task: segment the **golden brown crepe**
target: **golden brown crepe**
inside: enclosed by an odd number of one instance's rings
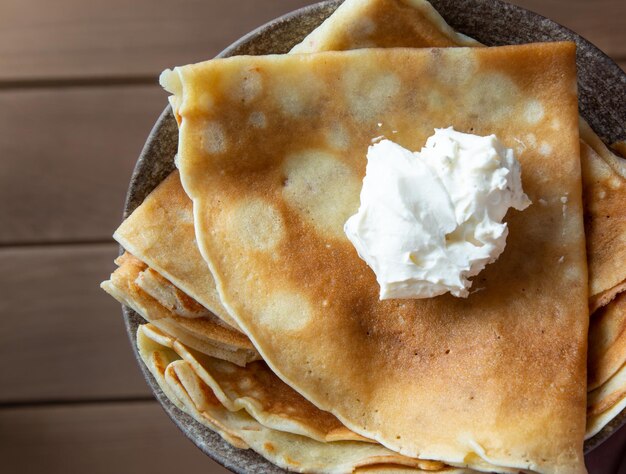
[[[155,299],[163,306],[172,312],[182,317],[192,318],[211,317],[212,313],[193,299],[179,289],[153,269],[146,267],[139,275],[135,282],[142,290]]]
[[[266,427],[304,436],[321,441],[354,441],[373,442],[348,430],[331,414],[318,409],[279,379],[262,361],[252,362],[245,367],[240,367],[227,361],[211,357],[187,347],[181,342],[152,325],[144,325],[139,333],[153,341],[176,352],[179,358],[187,362],[194,372],[209,388],[224,407],[233,412],[244,410]]]
[[[623,365],[613,376],[600,386],[588,393],[587,427],[586,438],[589,438],[596,434],[614,418],[626,408],[626,366]]]
[[[294,52],[308,52],[317,49],[354,48],[372,46],[452,46],[456,44],[479,45],[474,41],[461,35],[457,35],[436,12],[429,3],[420,1],[403,2],[398,0],[347,0],[321,27],[316,30],[300,45],[294,48]],[[182,190],[177,176],[169,178],[170,188],[167,193],[155,191],[153,198],[143,213],[144,222],[154,222],[164,218],[170,223],[175,223],[178,218],[183,222],[189,222],[192,218],[191,203]],[[185,236],[193,235],[193,227],[190,232],[177,234],[179,228],[165,224],[161,234],[158,226],[149,226],[148,232],[157,244],[157,252],[151,252],[151,257],[157,262],[165,257],[166,267],[173,257],[167,255],[169,249],[175,248],[181,244],[173,242],[184,242]],[[172,277],[184,285],[184,280],[199,281],[188,272],[191,267],[188,263],[198,261],[199,253],[190,247],[176,256],[181,260],[177,268],[169,266],[168,270],[174,275],[179,271],[187,272],[186,277],[180,278]],[[216,293],[209,288],[208,306],[216,308],[216,313],[228,320],[227,312],[222,308]],[[213,279],[206,269],[199,266],[202,281]],[[134,231],[141,235],[141,217],[135,220]],[[166,300],[152,293],[161,303],[171,309]],[[135,237],[131,230],[124,236],[132,241]],[[172,194],[176,197],[170,201],[167,194]],[[176,312],[182,316],[180,304]],[[518,151],[523,150],[525,145],[519,145]],[[590,267],[595,261],[590,257]],[[593,287],[593,275],[589,282]],[[159,238],[164,245],[158,246]],[[196,313],[191,310],[189,317]],[[230,324],[235,325],[234,321],[229,320]]]
[[[603,144],[591,136],[589,127],[582,122],[580,130],[585,130],[585,142],[581,142],[581,159],[585,205],[585,230],[587,241],[590,287],[590,310],[595,312],[590,319],[588,366],[588,410],[587,437],[593,436],[626,407],[626,380],[623,367],[626,360],[626,339],[624,335],[626,316],[626,294],[621,293],[626,287],[625,277],[626,267],[624,263],[626,255],[626,213],[623,206],[626,201],[626,181],[615,170],[607,158],[610,154]],[[594,144],[593,148],[586,143]]]
[[[592,312],[610,302],[616,294],[626,289],[626,220],[626,180],[615,171],[606,158],[610,152],[604,147],[604,158],[595,149],[602,150],[592,138],[587,137],[587,141],[581,144],[581,158],[583,182],[583,190],[585,198],[585,227],[589,267],[590,291],[590,311]],[[586,143],[593,143],[594,148]]]
[[[625,189],[622,183],[626,175],[626,161],[617,156],[608,149],[583,119],[579,123],[581,138],[581,156],[583,172],[583,201],[585,205],[585,223],[589,273],[589,300],[591,312],[604,305],[626,288],[626,265],[624,265],[626,248],[626,230],[624,215]],[[299,52],[310,52],[335,49],[339,44],[348,49],[387,44],[390,38],[398,38],[388,30],[403,31],[404,42],[394,44],[398,46],[411,46],[413,41],[423,41],[401,29],[407,23],[397,14],[383,22],[379,20],[384,12],[397,12],[406,7],[405,3],[399,0],[347,0],[323,25],[313,32],[299,45],[292,50]],[[592,321],[592,331],[588,364],[590,369],[589,390],[596,389],[612,375],[626,362],[626,347],[620,344],[611,347],[607,345],[619,339],[621,332],[606,316]],[[613,409],[610,413],[605,411],[602,416],[590,416],[588,423],[588,433],[595,433],[620,411]],[[450,28],[440,16],[434,23],[426,22],[425,31],[434,25],[445,35]],[[458,39],[448,33],[447,37],[456,45],[483,46],[478,43],[467,43],[465,38]],[[515,150],[522,154],[528,145],[537,146],[537,141],[520,141]],[[603,334],[606,339],[606,343],[595,347],[599,342],[593,337],[593,333]],[[617,382],[613,380],[611,393],[618,389]],[[364,32],[360,24],[373,25]],[[623,144],[617,144],[616,150],[623,149]],[[418,17],[408,21],[421,22]],[[434,44],[419,44],[419,46],[434,46]],[[613,309],[608,313],[615,314]]]
[[[626,407],[626,293],[621,293],[612,301],[593,315],[590,322],[589,337],[588,378],[589,384],[587,437],[591,437],[599,431]]]
[[[235,329],[240,330],[221,304],[212,276],[197,248],[194,232],[192,204],[180,185],[179,172],[175,171],[150,193],[139,207],[118,227],[113,236],[125,249],[140,259],[187,295]]]
[[[621,293],[613,301],[593,315],[590,321],[589,336],[589,347],[588,386],[589,390],[595,389],[604,383],[619,370],[626,361],[625,355],[626,351],[626,293]]]
[[[420,48],[462,46],[479,46],[478,42],[453,30],[429,2],[422,0],[346,0],[319,27],[314,30],[300,43],[291,50],[292,53],[305,53],[325,51],[338,51],[354,49],[378,47],[382,48],[403,47]]]
[[[586,121],[581,118],[580,123],[580,135],[594,151],[614,169],[621,177],[626,179],[626,161],[622,157],[617,155],[608,148],[591,128]],[[613,146],[618,153],[624,148],[624,142],[616,142]]]
[[[137,341],[140,355],[165,393],[178,407],[215,431],[236,447],[251,448],[281,467],[299,472],[330,473],[352,473],[356,467],[386,463],[413,467],[412,472],[430,471],[449,472],[442,463],[431,461],[407,458],[374,443],[357,441],[336,441],[321,442],[315,439],[323,431],[331,427],[325,421],[329,416],[309,405],[300,397],[278,401],[267,399],[266,403],[283,412],[277,417],[257,409],[248,412],[249,405],[235,407],[208,373],[205,365],[214,366],[214,362],[190,350],[179,342],[149,325],[138,328]],[[351,435],[335,418],[334,425],[346,435]],[[255,398],[255,386],[244,388]],[[294,435],[293,428],[300,422],[296,430],[304,433]],[[336,431],[334,438],[341,439],[341,435]]]
[[[482,462],[540,472],[584,472],[582,448],[585,420],[585,370],[587,315],[586,271],[581,196],[574,45],[563,43],[496,48],[412,50],[372,50],[306,55],[231,58],[178,68],[162,77],[180,107],[179,167],[184,188],[194,201],[194,217],[201,253],[209,263],[223,303],[277,374],[318,406],[335,414],[350,429],[407,455],[478,465]],[[535,204],[525,211],[507,216],[511,231],[505,253],[479,276],[482,290],[465,301],[448,296],[423,301],[379,301],[374,276],[343,235],[343,222],[356,210],[367,145],[377,135],[385,134],[409,149],[420,149],[434,127],[452,126],[466,132],[497,135],[509,148],[521,141],[528,144],[521,156],[524,188]]]
[[[115,261],[120,266],[111,276],[110,280],[103,282],[101,287],[119,301],[136,311],[145,319],[161,329],[175,336],[200,352],[232,362],[238,365],[243,365],[260,357],[247,337],[223,323],[217,318],[211,314],[207,316],[192,319],[180,316],[162,305],[158,301],[143,290],[138,283],[143,273],[150,270],[146,264],[126,252]]]

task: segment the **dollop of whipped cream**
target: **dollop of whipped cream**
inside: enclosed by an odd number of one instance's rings
[[[367,158],[366,175],[363,181],[358,212],[346,221],[344,231],[362,259],[373,269],[380,287],[380,299],[403,298],[429,298],[449,292],[456,297],[468,297],[471,284],[470,279],[498,258],[505,248],[509,228],[502,221],[510,206],[520,211],[532,204],[522,189],[520,165],[512,150],[502,145],[495,135],[484,137],[458,132],[450,128],[436,129],[420,152],[412,152],[389,140],[383,140],[369,147]]]

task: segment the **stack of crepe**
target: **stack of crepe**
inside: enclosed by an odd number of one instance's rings
[[[488,48],[452,30],[430,4],[421,0],[348,0],[288,55],[220,59],[174,69],[161,75],[179,126],[178,170],[165,179],[113,234],[126,251],[103,289],[147,319],[136,335],[141,356],[169,399],[238,448],[251,448],[280,467],[299,472],[509,472],[584,473],[583,439],[593,435],[626,406],[626,300],[617,294],[625,288],[623,195],[626,167],[578,116],[573,44],[558,43]],[[523,171],[523,188],[534,203],[527,211],[506,215],[510,233],[505,253],[473,280],[476,291],[467,300],[446,296],[422,300],[379,300],[375,277],[342,233],[343,223],[357,209],[367,147],[376,136],[385,136],[414,151],[421,147],[434,128],[449,127],[481,135],[495,134],[508,146],[515,149]],[[586,377],[589,307],[593,313],[589,330],[589,396]]]

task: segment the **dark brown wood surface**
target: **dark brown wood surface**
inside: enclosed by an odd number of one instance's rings
[[[142,0],[57,0],[50,2],[43,0],[4,0],[0,5],[0,45],[12,45],[0,48],[0,79],[4,81],[91,78],[146,78],[151,81],[165,68],[207,59],[213,56],[242,35],[278,16],[311,3],[306,0],[253,0],[209,1],[187,0],[166,1]]]
[[[0,289],[0,458],[3,472],[36,473],[90,472],[95,473],[226,473],[182,436],[151,397],[132,354],[122,322],[119,305],[97,287],[112,269],[117,248],[109,236],[120,221],[124,195],[133,165],[147,135],[167,99],[157,83],[157,75],[163,68],[209,58],[240,36],[271,19],[306,4],[308,0],[179,0],[167,2],[144,0],[4,0],[0,2]],[[622,0],[515,0],[520,5],[554,19],[589,39],[626,67],[626,3]],[[626,430],[622,430],[587,458],[591,474],[614,474],[626,442]]]
[[[0,452],[4,472],[19,474],[66,473],[112,474],[139,473],[163,474],[212,473],[230,472],[220,467],[212,468],[213,463],[187,439],[169,419],[155,401],[125,401],[46,406],[27,406],[6,408],[0,411]],[[9,465],[9,471],[4,470]]]
[[[149,398],[150,392],[140,375],[139,369],[130,350],[121,315],[120,305],[99,288],[100,280],[114,269],[113,260],[118,252],[117,244],[108,244],[0,248],[0,286],[3,290],[3,296],[0,300],[2,339],[0,346],[0,372],[2,379],[0,386],[0,403],[19,403],[55,401],[79,401],[108,399]]]
[[[49,243],[106,241],[121,218],[124,199],[134,162],[156,118],[165,106],[166,98],[160,87],[155,85],[119,85],[112,86],[45,88],[0,90],[0,155],[2,159],[2,185],[0,189],[0,217],[12,224],[0,226],[0,244]]]

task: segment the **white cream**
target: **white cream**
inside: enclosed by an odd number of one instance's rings
[[[456,132],[451,128],[437,129],[420,152],[412,152],[389,140],[383,140],[368,148],[366,174],[361,192],[359,211],[345,222],[344,231],[362,259],[373,269],[380,287],[380,299],[401,298],[429,298],[449,292],[455,296],[467,297],[471,286],[469,279],[498,258],[505,248],[508,228],[502,221],[510,206],[521,211],[531,204],[522,189],[520,165],[511,149],[505,148],[494,135],[484,137]]]

